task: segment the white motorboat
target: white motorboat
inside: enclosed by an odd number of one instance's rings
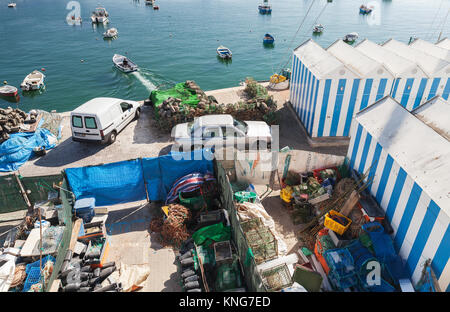
[[[217,53],[221,58],[225,59],[229,58],[230,60],[232,57],[232,53],[230,49],[222,45],[217,48]]]
[[[34,70],[33,72],[27,75],[20,86],[20,88],[24,91],[28,91],[37,90],[41,89],[45,87],[44,82],[45,75],[41,72],[37,70]]]
[[[313,32],[316,33],[322,33],[324,29],[324,26],[321,24],[316,24],[313,28]]]
[[[8,7],[12,8],[16,7],[16,3],[12,2],[10,3],[8,3]]]
[[[154,0],[145,0],[145,4],[148,5],[153,5],[154,4]]]
[[[348,43],[352,43],[357,40],[359,36],[358,33],[354,32],[353,32],[351,33],[350,33],[344,36],[343,41],[347,42]]]
[[[112,60],[116,68],[117,68],[123,72],[126,73],[133,72],[138,70],[138,66],[125,56],[117,54],[114,54]]]
[[[95,24],[101,23],[99,24],[104,24],[109,22],[108,17],[109,15],[105,8],[101,7],[97,7],[93,12],[91,16],[91,19],[92,23],[97,23]]]
[[[113,38],[117,37],[118,33],[117,29],[115,28],[111,28],[107,29],[107,31],[103,33],[103,37],[107,39],[112,38]]]

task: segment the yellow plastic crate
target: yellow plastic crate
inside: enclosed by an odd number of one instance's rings
[[[333,231],[341,235],[348,229],[352,222],[352,220],[346,217],[340,213],[334,210],[330,210],[325,216],[324,226]],[[348,222],[346,226],[344,226],[337,222],[332,219],[331,220],[331,216],[339,216],[346,219]]]

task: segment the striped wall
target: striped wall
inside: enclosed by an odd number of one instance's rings
[[[450,77],[441,78],[437,77],[432,79],[424,78],[398,78],[393,80],[384,78],[378,79],[364,79],[336,78],[320,79],[313,74],[294,53],[292,61],[292,70],[290,86],[290,101],[296,113],[310,136],[314,138],[321,137],[349,136],[350,126],[352,118],[357,112],[389,94],[399,102],[402,106],[411,111],[438,94],[447,100],[450,94]]]
[[[450,217],[435,203],[403,168],[399,166],[393,157],[387,153],[379,143],[355,120],[352,126],[350,143],[347,156],[351,167],[361,173],[368,173],[368,179],[373,181],[369,188],[371,193],[386,213],[386,217],[390,222],[394,230],[392,237],[397,251],[405,262],[414,283],[419,281],[425,260],[432,259],[432,266],[442,291],[450,291]]]

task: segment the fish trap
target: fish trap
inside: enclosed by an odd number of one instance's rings
[[[274,235],[270,228],[262,226],[244,233],[248,244],[252,251],[256,264],[259,264],[266,261],[271,260],[277,257],[278,253],[278,245]]]
[[[261,272],[262,282],[267,291],[278,291],[284,288],[291,286],[293,283],[289,270],[285,262],[282,264],[265,270]]]

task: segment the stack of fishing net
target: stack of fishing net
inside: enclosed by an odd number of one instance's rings
[[[158,218],[153,219],[150,224],[150,228],[152,232],[161,233],[162,244],[165,246],[170,246],[179,247],[181,243],[188,239],[190,235],[189,235],[185,222],[191,219],[191,214],[189,209],[181,205],[177,204],[170,204],[168,207],[168,214],[166,219]]]

